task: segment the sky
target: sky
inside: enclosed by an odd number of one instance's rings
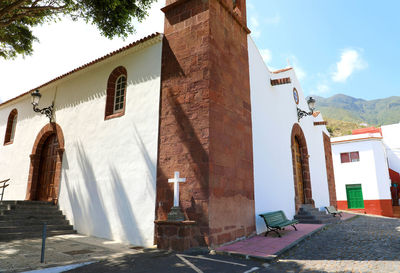
[[[313,0],[247,0],[247,8],[248,26],[252,32],[252,36],[270,70],[285,68],[289,65],[294,67],[305,94],[327,97],[340,93],[368,100],[400,95],[400,89],[395,83],[400,73],[399,63],[400,59],[400,17],[397,13],[400,9],[400,0],[383,0],[379,2],[370,0],[337,0],[333,1]],[[160,0],[153,4],[148,17],[142,24],[136,24],[137,32],[124,40],[117,38],[110,40],[101,36],[95,26],[64,19],[60,22],[40,26],[34,29],[34,34],[41,41],[34,44],[34,55],[8,60],[0,59],[0,101],[4,101],[30,90],[58,76],[132,42],[155,32],[163,32],[163,14],[160,10],[166,0]]]

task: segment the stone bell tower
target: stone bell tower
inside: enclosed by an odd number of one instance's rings
[[[246,25],[246,0],[167,0],[166,5],[162,10],[165,14],[165,19],[162,61],[159,148],[157,179],[156,232],[156,242],[160,248],[169,248],[180,250],[198,246],[215,246],[255,233],[254,183],[253,174],[252,133],[247,36],[250,32]],[[180,206],[185,216],[186,221],[176,222],[167,222],[167,215],[172,207],[173,197],[173,187],[167,180],[173,176],[174,171],[180,171],[182,177],[186,177],[186,183],[180,184]]]

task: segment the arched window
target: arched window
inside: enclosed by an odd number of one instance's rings
[[[114,111],[114,113],[122,111],[124,109],[124,105],[125,99],[124,101],[125,95],[126,79],[125,75],[120,75],[116,82],[115,91]]]
[[[13,109],[10,113],[8,118],[5,136],[4,141],[4,145],[11,144],[12,144],[14,139],[17,121],[18,111],[15,109]]]
[[[121,66],[119,66],[112,71],[108,79],[107,88],[107,93],[105,115],[105,120],[109,119],[122,116],[125,112],[126,96],[127,76],[127,72],[125,68]]]

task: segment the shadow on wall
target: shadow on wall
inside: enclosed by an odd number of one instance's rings
[[[140,245],[145,245],[146,243],[143,238],[137,224],[136,218],[132,209],[133,205],[130,198],[129,199],[128,193],[124,187],[122,180],[118,172],[114,166],[111,166],[110,168],[112,188],[112,193],[114,208],[118,214],[118,219],[117,219],[120,223],[121,230],[124,234],[123,233],[123,238],[133,243]],[[132,196],[136,192],[129,192]]]
[[[108,164],[110,175],[100,179],[96,178],[95,171],[88,157],[83,144],[80,142],[75,143],[76,151],[76,160],[80,168],[80,172],[79,180],[71,181],[71,177],[67,173],[69,165],[65,155],[63,167],[63,176],[71,205],[74,222],[79,232],[110,239],[116,239],[127,240],[132,243],[142,245],[146,244],[144,238],[139,229],[135,214],[135,205],[131,200],[137,200],[151,198],[155,206],[156,174],[156,166],[151,157],[135,124],[131,123],[131,138],[140,152],[136,154],[131,154],[132,157],[141,159],[139,161],[144,163],[143,169],[144,174],[143,181],[135,181],[146,183],[144,193],[142,192],[143,197],[139,198],[129,198],[138,192],[128,192],[125,187],[130,182],[124,183],[119,170],[113,164]],[[100,183],[106,183],[107,196],[102,196],[103,187],[99,187]],[[149,212],[154,216],[154,206]],[[111,215],[119,216],[117,217],[110,219]],[[107,207],[107,204],[112,204],[112,207]],[[153,219],[149,225],[153,226]]]
[[[151,158],[150,154],[147,149],[139,132],[135,124],[132,121],[131,125],[132,131],[132,138],[135,142],[136,146],[138,147],[140,151],[140,156],[142,156],[144,163],[145,161],[146,167],[146,174],[148,177],[147,181],[153,181],[154,183],[150,185],[152,186],[150,194],[154,195],[155,194],[156,186],[156,164]],[[135,157],[139,155],[134,155]],[[146,187],[147,189],[150,187]]]
[[[87,157],[84,147],[81,143],[76,143],[77,161],[81,170],[83,180],[78,185],[76,180],[71,182],[64,168],[63,173],[70,203],[71,205],[74,221],[78,231],[105,238],[111,238],[111,231],[110,222],[107,216],[106,209],[102,200],[93,168]]]

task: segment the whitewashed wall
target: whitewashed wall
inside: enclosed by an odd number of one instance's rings
[[[393,170],[400,173],[400,122],[399,124],[395,124],[391,125],[383,126],[380,128],[382,129],[383,141],[386,147],[387,154],[389,167]]]
[[[41,107],[49,105],[54,98],[55,104],[56,122],[61,126],[65,139],[65,151],[63,159],[62,176],[60,188],[59,205],[79,233],[105,238],[129,242],[133,244],[147,246],[153,245],[156,190],[156,175],[161,61],[161,38],[158,37],[71,75],[40,90],[42,94]],[[8,116],[13,107],[18,109],[18,120],[14,143],[7,146],[0,145],[0,178],[11,178],[11,185],[6,191],[5,200],[24,200],[26,193],[31,151],[37,135],[48,119],[33,112],[30,103],[30,96],[28,95],[0,107],[0,133],[4,135]],[[127,87],[125,116],[104,121],[107,79],[111,73],[117,66],[124,66],[127,70]]]
[[[362,184],[362,191],[364,200],[370,200],[391,199],[390,188],[390,182],[384,145],[380,139],[368,139],[360,141],[355,140],[348,142],[342,142],[336,143],[334,142],[340,140],[342,141],[349,138],[363,138],[368,136],[360,135],[346,137],[332,138],[332,149],[334,168],[337,197],[338,201],[347,201],[346,188],[347,184]],[[360,161],[358,162],[341,163],[340,154],[346,152],[354,152],[355,151],[359,152]]]
[[[254,164],[255,200],[257,234],[265,231],[265,224],[258,214],[278,210],[283,210],[288,218],[292,218],[295,214],[295,198],[291,144],[291,133],[293,125],[298,122],[296,106],[293,97],[293,88],[297,88],[300,98],[299,108],[308,111],[308,107],[301,87],[293,70],[277,74],[270,73],[250,36],[248,40],[249,51],[250,79],[252,110],[253,142]],[[322,131],[329,135],[325,126],[314,126],[313,122],[322,120],[321,115],[316,118],[311,116],[305,117],[299,123],[306,137],[309,159],[313,199],[317,208],[329,205],[329,196]],[[270,86],[270,78],[278,78],[290,77],[293,83],[284,85]]]

